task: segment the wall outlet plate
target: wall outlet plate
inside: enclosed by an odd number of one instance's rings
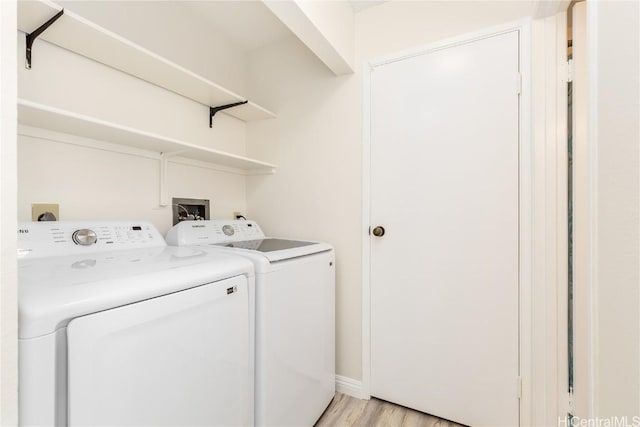
[[[234,220],[237,219],[238,216],[242,216],[242,213],[239,211],[234,211],[233,214],[233,218]]]
[[[59,209],[59,204],[31,204],[32,212],[32,221],[37,221],[40,216],[48,212],[53,214],[55,216],[56,220],[60,220]]]

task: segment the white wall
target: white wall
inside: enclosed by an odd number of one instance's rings
[[[247,201],[250,216],[259,221],[268,233],[325,240],[335,245],[337,256],[337,327],[337,373],[356,380],[362,379],[361,317],[362,285],[361,234],[363,228],[361,212],[362,148],[362,69],[364,61],[375,57],[418,46],[443,38],[469,32],[529,15],[532,10],[531,2],[390,2],[364,11],[356,15],[356,71],[354,75],[336,77],[297,40],[288,40],[251,53],[248,60],[248,91],[253,96],[268,100],[279,116],[274,122],[255,122],[248,125],[248,154],[280,165],[278,173],[272,177],[249,179]]]
[[[614,416],[640,416],[640,273],[639,269],[640,251],[640,164],[639,160],[640,122],[640,59],[640,6],[639,2],[591,1],[587,3],[587,32],[589,40],[589,63],[590,105],[591,111],[589,140],[592,163],[589,171],[591,179],[592,292],[593,316],[594,398],[593,415],[603,418]]]
[[[445,38],[454,36],[528,16],[533,13],[535,1],[457,1],[453,2],[445,1],[393,1],[364,11],[356,15],[356,54],[359,61],[399,51]]]
[[[209,128],[209,108],[186,98],[61,48],[42,40],[37,40],[34,45],[32,69],[28,70],[21,63],[18,67],[18,97],[124,125],[240,155],[245,153],[245,123],[225,114],[216,115],[214,128]],[[18,51],[21,59],[24,54],[24,35],[20,32],[18,40]]]
[[[164,234],[170,228],[172,215],[171,207],[159,207],[159,159],[101,150],[99,145],[89,141],[60,134],[30,130],[29,134],[37,137],[20,135],[18,149],[18,218],[23,221],[31,220],[31,203],[60,203],[60,219],[65,220],[149,220]],[[169,197],[201,198],[210,200],[211,218],[232,218],[232,211],[245,211],[245,176],[217,171],[212,169],[170,162],[167,177]],[[88,142],[90,146],[73,145],[74,141]]]
[[[215,29],[194,9],[184,2],[178,1],[74,1],[64,0],[57,3],[106,28],[180,65],[237,93],[243,94],[245,90],[245,52]]]
[[[0,150],[0,323],[0,425],[6,426],[17,425],[18,419],[18,375],[17,314],[16,243],[16,213],[15,209],[16,191],[16,80],[16,2],[0,2]]]
[[[355,75],[337,77],[327,68],[297,39],[290,40],[260,50],[251,55],[249,63],[250,93],[268,100],[278,110],[278,118],[273,121],[255,122],[248,125],[248,155],[280,165],[276,174],[268,177],[253,177],[248,180],[247,199],[249,216],[259,222],[267,234],[312,239],[324,240],[334,245],[337,253],[336,320],[337,373],[357,379],[361,379],[360,364],[360,303],[361,260],[359,243],[361,220],[361,158],[359,110],[360,85]]]
[[[208,107],[38,39],[34,45],[34,62],[31,70],[18,66],[18,95],[22,98],[173,138],[240,155],[245,155],[246,124],[225,114],[216,115],[213,128],[209,129],[209,114]],[[19,137],[19,164],[18,217],[20,221],[30,220],[31,203],[60,203],[61,219],[149,219],[164,233],[171,225],[171,207],[159,208],[159,160],[124,154],[119,154],[69,144],[74,138],[41,134],[37,138]],[[212,218],[232,218],[232,211],[246,211],[245,176],[194,166],[179,165],[171,161],[168,178],[169,197],[205,198],[211,200]],[[209,55],[228,59],[229,69],[245,69],[244,56],[225,55],[233,46],[229,45],[218,52],[210,50]],[[177,45],[166,45],[164,51],[183,49],[195,63],[201,52]],[[19,59],[24,55],[24,34],[18,33]],[[242,72],[233,78],[240,78],[244,84]],[[121,3],[112,3],[118,11]],[[161,31],[152,27],[149,31]]]

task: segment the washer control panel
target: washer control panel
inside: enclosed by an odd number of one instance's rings
[[[154,226],[147,222],[123,222],[117,221],[101,222],[62,221],[58,222],[28,222],[20,223],[18,227],[18,258],[62,255],[152,247],[167,246],[163,238]]]
[[[178,246],[200,244],[209,244],[262,239],[266,237],[256,222],[244,220],[206,220],[204,221],[183,221],[173,226],[169,231],[166,238],[168,244]]]

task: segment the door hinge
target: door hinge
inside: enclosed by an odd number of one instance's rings
[[[516,84],[517,94],[520,95],[522,91],[522,74],[520,73],[518,73],[516,77]]]
[[[566,63],[566,81],[568,82],[572,82],[573,80],[573,59],[569,59]]]
[[[522,379],[519,375],[517,378],[516,376],[516,395],[518,399],[521,399],[522,397]]]

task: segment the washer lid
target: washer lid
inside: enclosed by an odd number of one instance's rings
[[[215,244],[218,246],[239,248],[258,251],[261,252],[270,252],[288,249],[293,249],[316,244],[316,242],[291,240],[274,238],[267,238],[263,239],[252,240],[222,243]]]
[[[253,221],[207,220],[205,221],[185,221],[177,224],[171,228],[167,234],[166,239],[168,244],[177,246],[194,245],[204,245],[215,248],[223,247],[245,256],[250,256],[254,262],[256,257],[266,258],[270,263],[332,250],[330,244],[314,241],[303,241],[290,239],[266,238],[257,223]]]
[[[227,249],[231,251],[236,251],[237,254],[246,256],[250,255],[264,257],[270,262],[275,262],[314,254],[329,251],[333,249],[329,244],[321,242],[311,241],[304,241],[275,238],[266,238],[262,239],[210,244],[209,247],[218,247]]]
[[[253,276],[253,266],[245,259],[190,247],[178,247],[160,247],[65,256],[37,258],[20,260],[18,265],[19,331],[20,338],[30,338],[50,333],[66,325],[72,318],[164,295],[236,276]]]

